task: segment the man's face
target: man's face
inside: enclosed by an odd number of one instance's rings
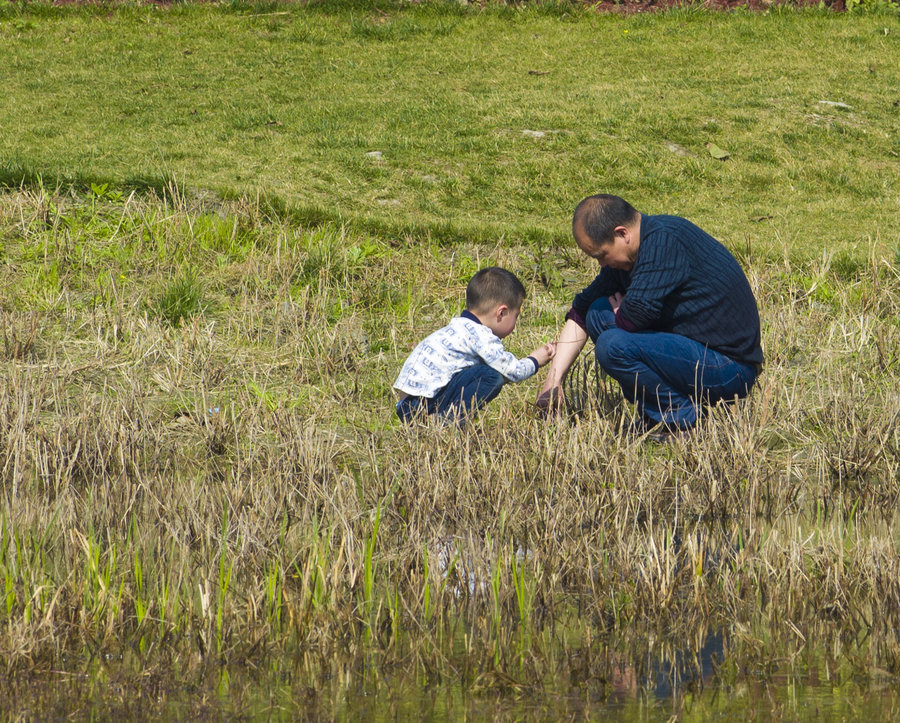
[[[584,253],[598,261],[602,267],[608,267],[621,270],[631,271],[637,256],[637,248],[632,239],[632,234],[624,227],[618,227],[611,242],[600,245],[596,244],[579,229],[575,233],[575,241]]]

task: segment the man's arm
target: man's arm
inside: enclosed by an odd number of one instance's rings
[[[590,285],[574,296],[571,308],[583,319],[592,303],[599,298],[607,297],[615,292],[624,292],[627,286],[628,272],[618,270],[607,267],[602,268]]]
[[[535,402],[540,409],[549,410],[558,408],[563,401],[562,384],[567,373],[585,344],[587,340],[587,333],[574,321],[570,319],[565,324],[556,342],[556,353],[551,362],[546,380]]]

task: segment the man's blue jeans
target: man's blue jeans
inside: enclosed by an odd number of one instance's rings
[[[409,422],[417,414],[424,413],[448,420],[456,419],[461,423],[474,414],[499,394],[506,380],[499,372],[484,364],[479,364],[462,370],[453,376],[448,384],[432,398],[418,397],[406,397],[396,405],[397,415],[405,422]]]
[[[691,339],[680,335],[660,332],[628,332],[616,327],[614,314],[608,300],[604,298],[593,302],[585,318],[588,334],[594,342],[596,358],[603,369],[619,383],[627,400],[634,403],[645,419],[653,423],[663,423],[674,428],[690,428],[696,423],[700,405],[747,396],[756,379],[757,371],[753,365],[737,362]]]

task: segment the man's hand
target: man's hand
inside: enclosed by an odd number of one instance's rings
[[[624,294],[618,292],[608,297],[608,299],[614,314],[618,312],[619,307],[624,299]]]
[[[566,374],[587,340],[587,334],[574,320],[567,320],[554,346],[554,353],[547,377],[536,400],[536,405],[541,411],[548,413],[560,410],[564,403],[564,396],[562,386]]]
[[[555,356],[556,350],[556,342],[548,342],[534,350],[530,356],[537,360],[539,368],[545,365]]]
[[[557,411],[561,408],[564,399],[561,386],[555,386],[541,390],[537,398],[535,403],[537,407],[541,412],[546,413]]]

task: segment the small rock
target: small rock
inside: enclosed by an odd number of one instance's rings
[[[542,138],[546,136],[546,132],[538,130],[530,130],[526,129],[522,131],[522,135],[529,137],[536,138]]]
[[[368,151],[365,155],[369,158],[376,160],[381,160],[384,154],[380,151]]]
[[[688,157],[693,155],[688,149],[681,145],[677,143],[667,141],[665,145],[668,150],[676,155],[684,157]]]
[[[839,102],[826,100],[819,100],[817,104],[826,105],[832,107],[844,109],[852,109],[852,106],[847,104],[843,102]]]

